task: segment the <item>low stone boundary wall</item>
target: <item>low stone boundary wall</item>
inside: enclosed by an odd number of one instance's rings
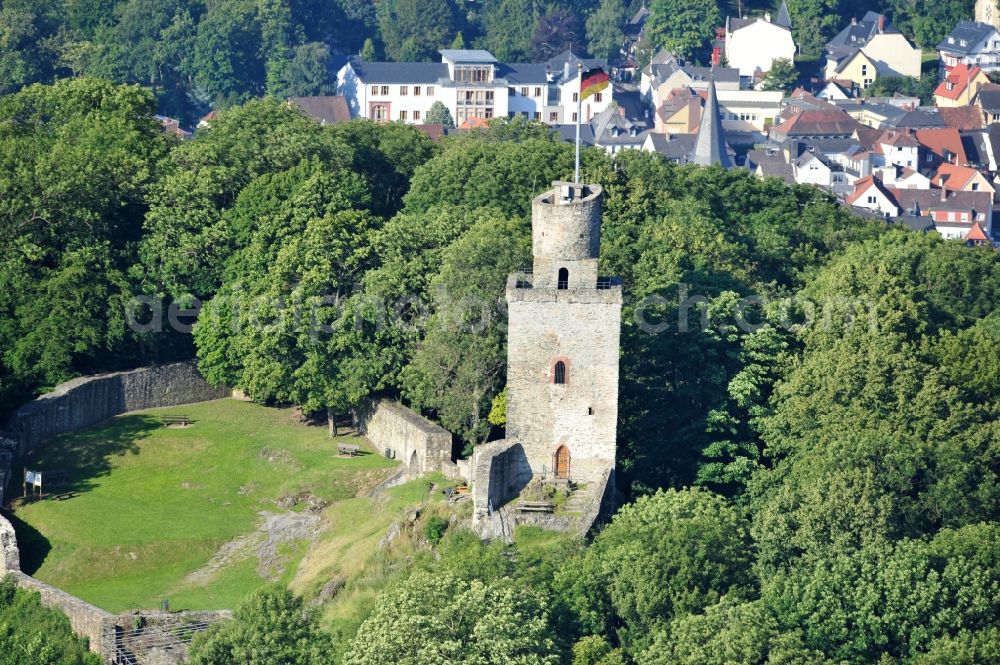
[[[592,501],[585,511],[578,532],[582,536],[588,535],[595,526],[603,524],[609,521],[617,508],[617,491],[615,470],[611,468],[603,472]]]
[[[150,408],[181,405],[226,397],[229,393],[228,388],[209,385],[199,374],[194,360],[158,366],[146,367],[128,371],[82,377],[58,385],[55,389],[20,407],[8,421],[4,434],[16,443],[14,453],[23,454],[50,437],[96,425],[120,414]],[[0,506],[4,501],[4,492],[10,479],[11,456],[4,454],[4,439],[0,438]]]
[[[19,555],[15,532],[9,521],[0,513],[0,578],[11,574],[20,588],[39,594],[41,603],[45,606],[63,612],[67,617],[74,633],[89,640],[89,650],[110,661],[118,646],[128,647],[129,653],[159,658],[161,662],[184,662],[187,652],[187,645],[194,633],[203,630],[212,624],[233,617],[230,610],[166,613],[144,612],[116,616],[62,590],[33,578],[20,570]],[[142,628],[135,628],[137,616],[142,618]],[[138,662],[153,662],[148,658],[140,657]]]
[[[127,371],[76,378],[59,385],[52,391],[20,407],[7,423],[7,435],[17,440],[21,454],[40,442],[53,436],[93,426],[123,413],[157,407],[173,406],[222,398],[229,395],[228,388],[209,385],[199,374],[194,360],[165,365],[146,367]]]
[[[368,403],[356,412],[356,424],[359,432],[368,438],[379,452],[399,460],[407,467],[410,479],[429,472],[440,471],[442,462],[451,462],[452,436],[448,431],[395,401],[383,399]]]

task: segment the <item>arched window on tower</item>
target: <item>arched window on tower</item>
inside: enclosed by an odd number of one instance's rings
[[[568,289],[568,284],[569,274],[568,269],[564,267],[559,269],[558,273],[558,277],[557,288],[561,290]]]
[[[567,380],[566,367],[566,363],[560,360],[555,363],[554,368],[554,377],[553,382],[556,384],[566,384]]]

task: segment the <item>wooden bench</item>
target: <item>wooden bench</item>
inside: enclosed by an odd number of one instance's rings
[[[161,415],[161,425],[165,426],[176,425],[181,425],[185,426],[190,425],[194,422],[191,417],[186,415]]]
[[[338,444],[338,455],[348,456],[352,457],[360,454],[360,446],[353,444]]]
[[[521,501],[518,506],[518,510],[521,512],[539,512],[550,513],[554,512],[554,503],[543,501]]]

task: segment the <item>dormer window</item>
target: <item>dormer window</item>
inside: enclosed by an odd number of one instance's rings
[[[963,39],[961,40],[960,41],[960,46],[965,47],[967,46],[967,40]]]
[[[954,44],[954,37],[949,36],[948,39],[948,43],[950,44]]]

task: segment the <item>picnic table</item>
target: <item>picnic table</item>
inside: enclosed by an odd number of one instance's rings
[[[338,455],[348,456],[352,457],[360,454],[360,446],[353,444],[338,444]]]

